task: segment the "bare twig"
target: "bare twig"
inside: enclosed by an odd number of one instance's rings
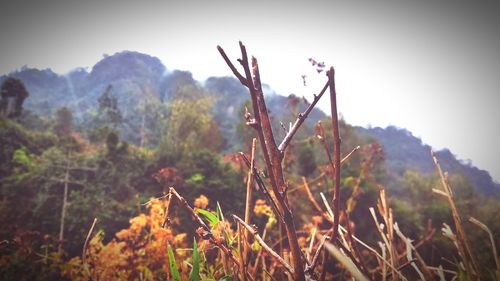
[[[348,160],[352,155],[355,152],[360,149],[360,146],[359,145],[357,146],[351,150],[348,154],[341,159],[341,163],[339,164],[342,164]]]
[[[320,141],[323,146],[326,156],[327,154],[328,161],[330,165],[332,173],[333,175],[335,172],[335,164],[333,160],[329,149],[326,140],[326,135],[325,135],[323,126],[321,120],[317,122],[316,127],[316,136]]]
[[[321,208],[318,203],[313,196],[310,190],[309,186],[305,177],[302,177],[303,182],[303,186],[307,195],[308,198],[312,205],[316,210],[318,213],[324,217],[329,221],[331,220],[331,218],[325,215],[324,211]]]
[[[251,158],[249,170],[247,176],[247,187],[246,185],[247,192],[246,196],[245,217],[245,221],[247,224],[250,223],[250,214],[252,199],[252,187],[254,183],[254,173],[256,144],[256,140],[254,137],[252,141]],[[248,252],[249,252],[247,240],[248,234],[245,229],[245,238],[243,244],[243,249],[244,247],[242,262],[243,266],[243,270],[246,271],[248,262],[247,264]]]
[[[278,147],[278,148],[282,155],[284,155],[284,152],[295,134],[305,120],[308,116],[319,100],[325,92],[329,85],[328,81],[318,95],[314,95],[314,99],[313,101],[304,112],[299,114],[296,120],[289,131],[286,135],[283,140]]]
[[[228,66],[229,66],[233,73],[237,78],[243,85],[248,87],[248,81],[243,77],[232,63],[225,53],[225,51],[219,46],[217,46],[217,48],[219,52],[225,61]]]
[[[338,228],[340,216],[340,163],[341,159],[340,152],[340,145],[341,141],[339,131],[336,94],[334,75],[334,69],[332,66],[328,72],[328,77],[330,93],[331,107],[332,129],[333,136],[334,168],[334,186],[333,199],[334,215],[333,232],[332,239],[335,244],[338,234]]]
[[[330,239],[330,237],[326,235],[323,235],[321,239],[320,243],[315,253],[311,262],[311,265],[306,267],[305,272],[311,274],[312,274],[314,270],[318,263],[319,257],[319,255],[324,245],[325,241]]]
[[[279,221],[283,223],[283,217],[280,212],[274,198],[270,193],[259,173],[257,169],[254,164],[253,171],[253,175],[256,182],[259,187],[259,190],[263,193],[266,198],[266,199],[271,206],[276,216],[279,220]],[[240,152],[240,155],[249,169],[250,168],[253,167],[251,163],[245,155],[245,154]]]
[[[245,223],[242,219],[235,215],[232,215],[233,219],[238,223],[246,228],[249,232],[267,252],[283,265],[283,266],[289,273],[293,275],[294,273],[294,269],[270,247],[268,246],[260,236],[257,230],[256,230],[255,226],[253,227]]]
[[[226,247],[220,239],[216,239],[210,229],[201,218],[191,207],[183,197],[178,194],[176,190],[172,187],[170,187],[169,192],[171,195],[175,196],[182,205],[190,214],[197,223],[202,228],[203,232],[201,236],[203,239],[208,240],[213,244],[223,251],[225,255],[229,256],[230,259],[240,268],[242,268],[237,258],[233,254],[231,250]],[[165,216],[169,216],[166,213]]]
[[[251,72],[245,45],[239,42],[242,57],[239,61],[243,68],[244,72],[244,77],[235,71],[234,67],[225,54],[223,50],[219,47],[219,51],[228,65],[243,85],[247,86],[250,93],[255,120],[251,127],[257,131],[257,135],[262,151],[272,188],[281,212],[283,216],[283,223],[279,226],[284,226],[291,252],[291,259],[294,269],[294,279],[300,281],[305,281],[304,269],[301,257],[301,251],[299,246],[292,212],[289,207],[286,194],[287,188],[284,178],[282,164],[282,155],[276,144],[274,137],[268,112],[265,102],[261,84],[259,68],[256,58],[252,58],[251,64],[252,70]]]
[[[166,205],[164,209],[164,216],[165,216],[164,220],[161,227],[170,226],[171,222],[169,216],[168,216],[170,208],[172,196],[170,193],[166,195],[167,200]]]

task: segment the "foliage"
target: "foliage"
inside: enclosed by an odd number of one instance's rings
[[[24,100],[29,96],[29,94],[24,85],[22,81],[16,78],[12,77],[7,77],[3,82],[0,89],[1,93],[0,106],[0,116],[5,117],[12,118],[20,116],[22,112]]]
[[[166,119],[164,132],[160,146],[161,153],[166,154],[175,152],[181,155],[188,155],[190,152],[202,149],[207,149],[216,152],[220,151],[223,146],[223,138],[210,112],[212,104],[212,99],[205,94],[202,89],[192,86],[185,86],[180,88],[174,93],[168,107],[168,114]]]
[[[24,113],[14,119],[0,118],[0,225],[0,278],[7,280],[49,280],[60,279],[83,280],[240,280],[247,274],[258,280],[289,278],[285,265],[290,262],[290,242],[285,238],[283,219],[271,203],[282,194],[273,192],[271,178],[259,147],[256,152],[254,178],[241,159],[221,154],[223,149],[232,153],[237,148],[243,150],[248,157],[255,132],[248,125],[254,115],[252,104],[236,80],[211,78],[203,88],[187,73],[177,73],[172,83],[158,88],[152,82],[143,88],[144,99],[137,100],[138,108],[121,110],[128,83],[110,86],[95,100],[97,107],[84,114],[72,112],[76,107],[71,104],[58,110],[44,121],[37,116]],[[286,176],[285,189],[287,205],[293,213],[298,245],[309,277],[317,279],[323,274],[327,280],[348,279],[351,275],[362,274],[376,280],[404,277],[410,280],[435,278],[440,274],[449,279],[470,280],[476,274],[469,269],[476,268],[484,280],[498,280],[492,248],[499,243],[500,209],[497,198],[484,198],[467,176],[455,171],[446,177],[452,191],[452,196],[443,196],[442,179],[439,175],[404,168],[392,170],[386,156],[387,149],[367,134],[357,134],[359,130],[340,119],[341,153],[343,157],[354,151],[341,166],[339,213],[330,212],[334,172],[328,156],[333,150],[331,135],[313,131],[315,121],[322,119],[321,125],[327,133],[332,129],[331,121],[314,112],[316,119],[304,123],[279,162]],[[266,96],[270,105],[271,126],[277,143],[288,133],[280,123],[293,122],[309,103],[293,95],[286,98],[271,94]],[[56,238],[60,227],[64,185],[69,186],[63,242]],[[332,229],[333,217],[338,217],[342,228],[336,241],[324,242]],[[493,232],[493,247],[486,232],[467,222],[472,215]],[[465,232],[473,253],[464,258],[460,246],[464,243],[460,229]],[[92,232],[82,256],[82,249],[92,218],[98,218],[97,230]],[[254,180],[253,194],[246,207],[244,187],[249,179]],[[235,218],[243,216],[245,209],[249,210],[248,229]],[[455,206],[462,221],[459,225],[449,206]],[[185,201],[174,198],[171,191],[173,185]],[[338,258],[338,262],[324,254],[323,246]],[[82,116],[95,127],[82,126]],[[35,120],[39,125],[26,127],[27,120]],[[316,268],[308,268],[317,252]],[[418,153],[413,160],[429,157]],[[244,267],[235,266],[243,260],[247,261]],[[389,183],[386,191],[380,183]],[[402,132],[390,129],[396,136]],[[232,94],[238,102],[231,103]],[[134,98],[124,100],[133,104]]]

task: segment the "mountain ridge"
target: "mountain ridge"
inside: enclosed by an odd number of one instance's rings
[[[233,77],[210,77],[202,82],[195,80],[190,71],[170,70],[156,57],[133,51],[123,51],[105,57],[96,63],[90,71],[83,68],[76,68],[63,75],[57,74],[49,68],[43,70],[25,67],[0,77],[0,84],[8,75],[22,80],[31,96],[26,99],[25,107],[42,116],[50,116],[59,108],[66,106],[74,112],[76,119],[81,121],[84,116],[96,108],[98,96],[103,93],[107,86],[111,85],[125,120],[131,124],[138,124],[139,105],[145,103],[163,103],[168,101],[174,91],[180,87],[188,85],[199,87],[215,98],[213,114],[216,121],[221,128],[228,142],[235,142],[235,127],[241,118],[237,114],[248,99],[247,90]],[[412,135],[408,130],[390,126],[384,129],[379,127],[367,128],[356,126],[356,131],[363,135],[372,137],[384,147],[388,169],[392,175],[399,177],[408,169],[414,169],[423,173],[429,173],[435,170],[430,155],[431,147]],[[487,171],[481,170],[469,163],[460,162],[448,149],[437,151],[444,168],[451,173],[464,173],[482,194],[490,195],[499,193],[500,185],[493,180]],[[273,114],[282,118],[288,113],[284,105],[288,102],[288,98],[275,93],[270,86],[264,84],[269,109]],[[327,118],[326,113],[317,108],[312,113],[307,122],[312,126],[316,121]],[[137,139],[133,135],[133,129],[124,138],[136,143]],[[306,107],[300,102],[299,111]]]

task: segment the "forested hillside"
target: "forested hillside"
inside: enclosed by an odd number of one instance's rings
[[[110,56],[106,56],[89,71],[78,68],[65,75],[59,75],[48,69],[43,70],[23,68],[8,75],[22,80],[30,94],[24,105],[25,109],[43,119],[51,118],[59,108],[66,107],[71,111],[76,127],[83,131],[95,130],[103,121],[97,109],[103,101],[100,97],[116,100],[116,108],[120,116],[115,125],[122,139],[142,147],[156,147],[160,141],[165,118],[170,102],[193,87],[209,101],[210,112],[222,135],[218,137],[224,152],[230,152],[241,149],[241,128],[244,124],[242,118],[246,104],[249,100],[247,90],[237,79],[230,77],[212,77],[202,82],[195,80],[189,71],[169,70],[156,58],[136,52],[125,51]],[[384,147],[386,166],[390,175],[399,180],[408,169],[427,174],[434,171],[434,166],[428,155],[431,147],[405,130],[393,127],[368,129],[360,127],[355,127],[358,133],[374,139]],[[471,163],[459,162],[450,151],[444,150],[439,152],[443,166],[450,172],[464,174],[481,194],[490,195],[498,195],[500,191],[500,184],[494,182],[487,172],[476,168]],[[284,97],[274,92],[270,87],[265,85],[269,109],[274,120],[277,131],[283,133],[279,123],[288,124],[301,111],[305,110],[306,104],[301,97]],[[310,136],[314,125],[317,121],[326,118],[326,114],[315,108],[307,120],[307,124],[300,132],[305,136]],[[42,120],[28,120],[25,125],[32,128],[38,124],[42,127]],[[0,83],[8,76],[0,76]],[[91,135],[90,140],[97,136]]]
[[[230,77],[212,77],[202,82],[194,80],[190,72],[168,69],[155,57],[128,51],[105,57],[90,70],[77,69],[63,76],[50,71],[25,68],[1,77],[2,101],[0,111],[0,224],[0,280],[141,280],[176,279],[177,263],[183,278],[194,280],[234,280],[250,278],[241,269],[280,280],[298,273],[286,267],[304,263],[307,275],[316,280],[323,274],[329,280],[346,279],[354,273],[344,264],[321,255],[322,266],[312,267],[314,252],[319,253],[328,236],[338,237],[333,243],[349,254],[360,274],[379,280],[390,275],[404,274],[409,280],[426,275],[465,276],[463,272],[476,277],[481,269],[484,280],[499,280],[487,235],[466,220],[473,215],[492,230],[492,241],[498,245],[500,230],[499,186],[486,172],[459,161],[447,150],[437,152],[436,157],[449,175],[440,175],[428,146],[405,130],[392,127],[367,129],[352,126],[311,106],[315,102],[292,95],[287,97],[276,94],[269,85],[259,85],[262,96],[256,97],[238,79]],[[450,213],[450,201],[459,210],[474,253],[464,258],[454,245],[462,243],[454,212]],[[249,230],[230,215],[242,218],[251,216],[256,234]],[[381,251],[382,259],[369,248],[357,249],[353,236]],[[256,237],[275,242],[271,247],[287,260],[280,261]],[[421,268],[437,268],[445,262],[446,271],[435,269],[422,272],[412,269],[417,259]],[[265,139],[270,151],[251,143],[254,137]],[[415,244],[421,256],[404,260],[410,251]],[[287,176],[279,190],[273,189],[281,173]],[[296,241],[290,240],[290,221],[296,226]],[[448,184],[453,187],[453,197],[435,189],[447,189]],[[330,211],[327,198],[340,198]],[[443,223],[453,226],[457,236],[450,235]],[[290,125],[306,116],[297,131]],[[332,226],[337,224],[348,229],[337,233]],[[396,228],[418,244],[403,239]],[[303,257],[294,252],[294,245],[300,248]],[[336,127],[341,138],[336,147]],[[188,250],[173,253],[171,248]],[[248,190],[254,190],[247,202]],[[337,151],[343,158],[332,157]],[[341,178],[334,176],[341,170]]]

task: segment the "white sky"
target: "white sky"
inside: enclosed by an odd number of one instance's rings
[[[313,57],[335,67],[339,109],[346,121],[354,125],[386,126],[391,125],[407,128],[426,143],[437,149],[447,147],[461,159],[471,159],[475,166],[489,171],[496,180],[500,182],[498,97],[500,65],[500,8],[495,2],[423,1],[301,1],[299,5],[289,1],[269,1],[265,4],[255,1],[74,1],[36,1],[22,0],[3,5],[0,17],[0,73],[7,73],[24,65],[41,68],[51,68],[60,74],[79,66],[91,67],[106,54],[127,50],[143,52],[160,58],[169,70],[178,69],[191,71],[196,79],[203,81],[210,76],[232,75],[217,52],[216,45],[221,45],[233,60],[239,58],[238,40],[243,40],[250,54],[258,57],[263,82],[269,84],[278,94],[287,95],[293,93],[309,97],[320,90],[325,78],[316,74],[306,59]],[[319,106],[328,113],[329,102],[326,96]],[[301,74],[307,74],[308,88],[302,85]]]

